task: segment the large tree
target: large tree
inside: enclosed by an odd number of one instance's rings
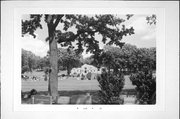
[[[122,60],[121,54],[122,56],[122,50],[121,52],[120,48],[109,46],[105,46],[101,55],[101,60],[99,61],[103,61],[101,63],[102,65],[107,67],[109,72],[110,72],[110,69],[114,69],[114,71],[116,71],[122,66],[118,63],[120,63],[120,60]]]
[[[58,93],[58,75],[57,77],[58,69],[58,62],[57,43],[59,43],[63,46],[72,46],[72,42],[76,41],[77,49],[76,48],[77,53],[79,53],[83,51],[83,46],[86,47],[86,51],[89,52],[93,53],[97,58],[102,51],[99,47],[99,41],[95,38],[95,34],[101,34],[103,43],[111,45],[114,44],[120,46],[121,46],[125,43],[120,42],[123,37],[124,36],[134,34],[134,30],[131,26],[131,28],[127,28],[122,24],[131,17],[127,15],[127,19],[123,19],[119,18],[114,15],[107,14],[105,15],[93,15],[89,16],[85,15],[77,15],[51,14],[39,15],[35,14],[37,15],[30,15],[30,19],[28,20],[22,20],[22,35],[27,34],[27,33],[35,37],[36,37],[35,32],[37,28],[41,28],[42,30],[41,20],[44,16],[44,20],[47,25],[48,31],[48,38],[45,40],[49,42],[50,60],[50,83],[49,87],[50,91],[49,91],[51,96],[52,94],[53,99],[56,103],[57,99]],[[68,31],[69,27],[73,27],[78,31],[76,32]],[[63,26],[63,30],[57,29],[58,24],[60,24],[61,22]],[[118,27],[121,26],[123,27]]]
[[[133,63],[131,59],[133,59],[133,53],[138,49],[134,46],[129,44],[125,44],[122,48],[110,46],[104,46],[103,53],[102,51],[101,58],[101,62],[102,60],[101,64],[107,67],[109,70],[110,72],[110,69],[114,69],[115,72],[118,72],[119,70],[123,71],[122,70],[130,68],[130,65]]]

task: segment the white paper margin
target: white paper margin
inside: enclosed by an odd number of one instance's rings
[[[165,97],[165,44],[165,15],[164,17],[165,10],[162,8],[45,8],[41,7],[43,8],[16,8],[14,11],[14,81],[14,111],[53,111],[51,110],[58,111],[91,111],[135,111],[133,110],[140,111],[164,111]],[[156,74],[157,88],[157,94],[156,96],[157,100],[156,105],[31,105],[21,104],[21,69],[21,19],[23,14],[53,14],[51,13],[56,14],[141,14],[145,15],[148,14],[156,14],[157,16],[156,46],[157,54],[157,70]]]

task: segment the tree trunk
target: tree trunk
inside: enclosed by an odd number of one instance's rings
[[[49,41],[50,57],[49,56],[50,62],[50,68],[49,77],[50,75],[49,82],[49,92],[52,97],[54,102],[57,102],[58,94],[58,59],[57,46],[57,42],[55,38],[56,37],[52,37],[52,39],[53,40]]]
[[[70,65],[68,63],[67,70],[67,74],[69,77],[71,70],[71,65],[70,67],[71,63]]]

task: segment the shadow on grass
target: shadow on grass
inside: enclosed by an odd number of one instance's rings
[[[99,90],[92,90],[94,91],[90,90],[86,90],[82,91],[77,90],[75,91],[58,91],[59,96],[66,96],[70,97],[74,95],[86,95],[87,93],[91,93],[90,94],[92,97],[92,102],[93,106],[95,104],[101,104],[99,96]],[[136,95],[136,91],[133,89],[125,89],[127,90],[123,90],[121,93],[121,95]],[[29,97],[27,98],[22,98],[22,104],[31,104],[31,98]],[[40,91],[36,94],[39,95],[48,95],[48,92],[46,91]],[[23,95],[27,95],[30,93],[28,92],[23,92]]]
[[[92,104],[100,104],[100,99],[99,101],[98,93],[99,91],[86,90],[84,91],[58,91],[59,96],[66,96],[70,97],[74,95],[86,95],[87,93],[91,93],[90,94],[92,97]],[[22,98],[22,104],[31,104],[31,98],[29,97],[27,98]],[[48,95],[48,92],[46,91],[40,91],[36,94],[39,95]],[[23,92],[23,95],[27,95],[30,93],[28,92]]]

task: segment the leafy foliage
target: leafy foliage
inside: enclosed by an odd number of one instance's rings
[[[132,27],[127,29],[123,23],[134,15],[130,14],[127,14],[127,19],[122,19],[117,17],[117,16],[109,14],[101,15],[94,15],[90,16],[84,15],[77,15],[65,14],[67,15],[59,14],[44,14],[46,15],[38,14],[31,14],[29,20],[22,20],[22,35],[29,33],[31,35],[35,37],[36,37],[34,31],[39,28],[42,29],[41,20],[44,16],[44,20],[47,24],[49,37],[45,39],[47,40],[45,41],[50,41],[54,36],[57,40],[59,44],[60,43],[62,47],[68,47],[66,46],[72,47],[72,42],[76,42],[77,48],[75,49],[76,53],[82,53],[83,51],[83,46],[87,47],[86,48],[86,52],[89,52],[94,54],[94,60],[96,60],[95,64],[97,65],[98,63],[99,57],[102,51],[103,50],[99,48],[99,43],[100,42],[95,39],[95,35],[98,34],[102,36],[102,41],[107,45],[116,45],[121,47],[125,44],[120,40],[124,37],[122,36],[130,35],[134,34],[134,30]],[[64,26],[63,29],[65,31],[56,30],[56,26],[60,23]],[[68,30],[72,27],[74,28],[78,31],[75,33]]]
[[[156,70],[156,48],[137,48],[139,49],[135,49],[134,52],[132,52],[130,57],[128,59],[128,65],[129,67],[133,72],[142,71],[144,70],[144,66],[145,67],[151,70]]]
[[[40,24],[42,15],[30,15],[30,19],[28,20],[23,21],[22,19],[21,23],[22,21],[22,36],[23,36],[28,33],[34,37],[35,39],[36,35],[34,33],[37,28],[38,28],[42,29],[42,25]]]
[[[133,72],[142,71],[144,66],[152,70],[155,70],[156,68],[156,49],[154,48],[138,48],[135,46],[127,44],[126,44],[121,48],[109,46],[105,46],[102,53],[101,53],[100,57],[99,64],[101,64],[101,66],[103,66],[107,67],[109,71],[112,69],[116,72],[118,72],[118,70],[124,71],[126,68],[129,72]]]
[[[26,72],[27,71],[32,71],[34,69],[38,68],[38,63],[41,58],[32,53],[32,52],[24,50],[25,49],[22,49],[22,53],[21,57],[22,57],[21,63],[22,67],[22,73]]]
[[[152,16],[147,16],[146,19],[148,24],[152,25],[152,24],[156,25],[156,15],[154,14],[150,15]]]
[[[120,100],[119,95],[122,90],[122,89],[124,85],[124,77],[123,75],[119,73],[114,73],[116,74],[110,73],[104,72],[104,74],[103,72],[99,78],[98,76],[99,87],[100,85],[101,90],[99,92],[100,99],[102,104],[119,104],[120,102]]]
[[[23,65],[25,66],[22,66],[21,72],[22,74],[31,70],[29,68],[27,65]]]
[[[58,51],[58,63],[59,67],[62,66],[66,69],[67,69],[68,73],[68,75],[70,74],[70,70],[74,67],[77,67],[81,65],[81,59],[80,61],[81,56],[77,54],[76,54],[74,50],[69,48],[67,49],[59,48]]]
[[[91,72],[88,72],[86,76],[88,80],[91,80],[92,74]]]
[[[42,69],[43,69],[50,66],[49,58],[50,57],[46,56],[42,58],[40,58],[37,62],[37,68]]]
[[[110,45],[116,45],[122,47],[123,43],[121,41],[124,36],[130,35],[134,34],[134,30],[131,26],[131,28],[126,28],[122,23],[126,21],[126,20],[117,17],[113,15],[105,14],[107,15],[99,15],[89,16],[85,15],[57,14],[49,14],[41,15],[37,14],[39,15],[30,15],[30,19],[28,20],[22,21],[22,37],[26,34],[30,34],[31,35],[35,38],[36,37],[35,33],[34,33],[36,29],[41,28],[42,28],[41,23],[41,19],[44,15],[44,20],[47,25],[48,29],[48,38],[46,38],[46,41],[49,41],[50,51],[49,55],[50,67],[52,70],[50,73],[50,92],[53,96],[53,100],[57,100],[57,89],[58,91],[57,84],[57,76],[58,78],[57,72],[58,68],[57,67],[58,63],[57,59],[58,57],[57,46],[57,42],[63,46],[67,47],[72,47],[72,42],[76,42],[77,48],[75,49],[78,54],[82,53],[84,49],[83,48],[84,45],[86,48],[86,52],[89,52],[94,54],[94,58],[97,60],[102,51],[103,50],[99,48],[99,43],[100,42],[95,39],[95,34],[100,34],[102,37],[101,41],[102,40],[105,44]],[[56,27],[61,23],[63,26],[63,30],[57,30]],[[68,30],[73,27],[78,31],[75,33]],[[123,27],[117,27],[121,25]]]
[[[123,66],[125,62],[122,56],[123,54],[122,55],[122,51],[121,49],[117,47],[105,46],[104,49],[104,51],[101,55],[101,57],[102,65],[108,67],[109,72],[111,70],[109,69],[114,69],[115,72],[117,72],[119,68],[123,68],[121,67]]]
[[[132,84],[137,86],[136,89],[138,92],[138,100],[140,104],[155,104],[156,102],[156,76],[155,78],[150,70],[149,72],[147,68],[146,70],[137,72],[138,73],[135,73],[130,76],[130,80],[132,81]]]
[[[123,25],[122,29],[121,29],[117,26],[121,24],[126,21],[123,19],[118,18],[112,15],[97,15],[89,17],[90,16],[85,15],[66,15],[66,20],[64,21],[64,25],[65,27],[69,26],[68,27],[74,26],[77,30],[77,34],[74,33],[70,31],[63,33],[59,31],[58,33],[57,31],[58,37],[58,42],[62,44],[62,46],[67,46],[72,45],[71,42],[77,41],[76,45],[79,47],[76,49],[78,53],[83,51],[83,47],[81,46],[85,46],[87,48],[86,51],[94,54],[97,54],[103,50],[101,50],[99,48],[99,40],[98,42],[95,38],[95,34],[99,34],[102,35],[102,41],[107,44],[111,45],[114,44],[120,46],[121,46],[124,44],[119,41],[124,37],[122,36],[130,35],[134,34],[134,30],[132,27],[128,29]],[[108,39],[110,39],[111,40],[107,42]]]
[[[99,43],[100,42],[95,39],[95,34],[100,34],[102,37],[103,44],[104,43],[108,45],[112,45],[114,44],[121,47],[125,44],[121,42],[120,42],[123,37],[123,36],[130,35],[134,34],[134,30],[131,26],[131,28],[126,28],[123,24],[126,20],[124,19],[118,18],[117,16],[109,14],[103,15],[95,15],[91,16],[83,15],[77,15],[65,14],[67,15],[59,14],[44,14],[46,15],[38,14],[31,14],[29,20],[22,20],[22,35],[29,33],[31,35],[35,37],[34,31],[39,28],[42,29],[41,20],[44,15],[44,20],[47,24],[48,28],[48,31],[49,37],[45,40],[49,41],[53,38],[51,37],[56,37],[56,38],[61,45],[62,46],[72,46],[72,42],[76,41],[77,48],[75,49],[77,53],[81,53],[83,50],[83,46],[87,47],[86,48],[86,52],[89,52],[94,54],[95,60],[99,58],[98,56],[99,56],[102,51],[99,47]],[[56,30],[56,26],[60,23],[63,24],[63,28],[64,32],[59,30]],[[72,27],[76,28],[77,32],[77,33],[67,30]],[[129,20],[129,18],[133,16],[134,15],[129,14],[125,16],[127,16],[127,20]],[[121,25],[123,27],[118,27]]]

